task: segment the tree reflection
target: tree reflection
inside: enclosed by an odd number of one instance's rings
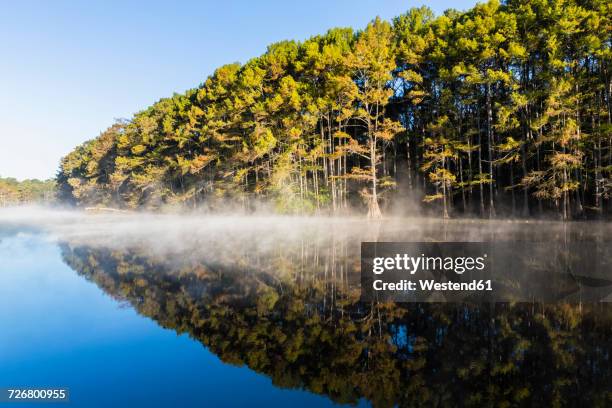
[[[139,248],[120,250],[66,243],[61,246],[65,262],[116,299],[130,303],[138,312],[179,333],[188,333],[227,363],[246,366],[269,377],[279,387],[304,389],[327,396],[335,402],[353,404],[364,398],[376,407],[401,406],[609,406],[612,402],[612,309],[606,304],[484,304],[480,305],[423,303],[405,304],[359,302],[358,263],[350,244],[340,242],[324,248],[304,244],[289,251],[275,251],[255,257],[227,253],[225,261],[217,255],[214,262],[207,262],[206,254],[185,256],[181,259],[157,256]]]

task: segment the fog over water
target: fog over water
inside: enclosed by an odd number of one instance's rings
[[[233,246],[249,241],[263,248],[270,244],[308,239],[346,239],[358,241],[492,241],[569,239],[574,240],[608,239],[612,230],[612,222],[574,222],[464,219],[448,220],[418,217],[391,217],[380,220],[368,220],[362,217],[247,215],[176,214],[123,212],[98,212],[38,207],[15,207],[0,209],[0,225],[43,232],[54,240],[79,240],[111,246],[140,245],[166,246],[168,250],[179,250],[192,246],[195,240],[200,244],[208,240]]]
[[[241,271],[262,270],[276,274],[299,265],[305,270],[322,272],[339,268],[351,277],[352,283],[358,284],[361,242],[507,242],[520,241],[556,243],[560,252],[571,250],[572,243],[581,242],[594,243],[592,255],[607,259],[607,242],[611,237],[612,223],[493,220],[466,219],[446,220],[426,218],[394,217],[373,221],[360,217],[320,217],[311,216],[178,214],[119,212],[101,212],[33,207],[17,207],[0,209],[0,236],[10,234],[36,234],[53,243],[114,251],[131,251],[174,266],[203,263],[225,269]]]

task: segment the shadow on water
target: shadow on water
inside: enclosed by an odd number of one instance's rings
[[[561,225],[511,224],[502,230],[485,223],[452,223],[444,225],[434,224],[413,229],[409,226],[383,227],[363,235],[344,228],[268,238],[259,231],[243,231],[240,241],[217,238],[191,240],[192,245],[165,251],[135,244],[120,247],[67,240],[60,245],[65,263],[119,301],[131,304],[139,313],[178,333],[188,333],[227,363],[246,366],[270,377],[277,387],[305,389],[340,403],[354,404],[364,399],[376,406],[604,406],[612,404],[612,308],[609,303],[587,304],[500,303],[496,304],[390,303],[366,303],[359,301],[359,241],[364,240],[495,240],[501,237],[508,240],[555,240],[565,248],[573,242],[591,242],[597,256],[609,256],[608,226],[579,224]]]

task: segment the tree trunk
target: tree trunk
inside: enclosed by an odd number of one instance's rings
[[[493,120],[492,115],[491,88],[490,83],[487,83],[486,101],[487,117],[487,130],[488,148],[489,170],[489,174],[491,180],[489,184],[489,218],[495,218],[494,197],[493,159],[493,137],[492,122]]]
[[[376,142],[375,138],[370,137],[370,155],[371,177],[372,180],[371,195],[369,202],[368,218],[378,219],[382,217],[382,214],[379,206],[377,194],[377,185],[376,162],[377,159],[376,154],[376,148],[375,144]]]

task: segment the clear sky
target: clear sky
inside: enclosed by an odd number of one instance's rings
[[[438,14],[447,8],[466,9],[475,4],[474,0],[437,1],[409,0],[319,0],[297,1],[278,0],[152,1],[39,1],[2,1],[0,15],[0,163],[0,177],[49,178],[55,175],[60,158],[77,145],[96,136],[117,118],[126,118],[163,97],[197,86],[220,65],[237,61],[243,62],[264,52],[268,44],[285,39],[303,40],[333,27],[346,26],[361,28],[377,15],[388,20],[414,6],[428,5]]]

